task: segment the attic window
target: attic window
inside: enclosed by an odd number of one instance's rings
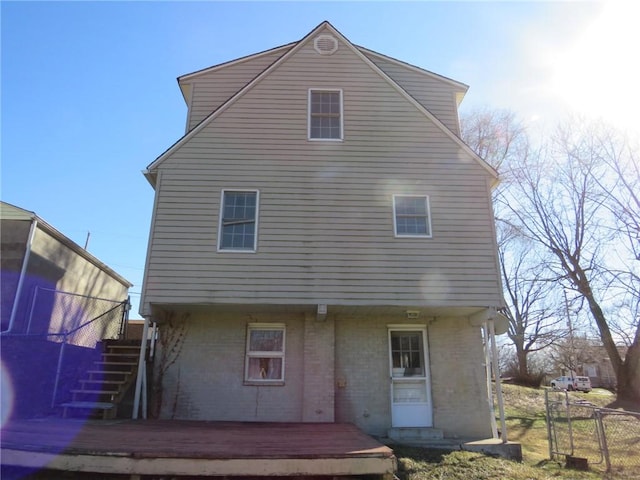
[[[330,35],[323,34],[316,37],[314,41],[314,48],[319,54],[324,55],[330,55],[336,52],[338,48],[338,42],[336,38]]]
[[[309,140],[318,140],[341,141],[343,137],[342,134],[342,90],[321,90],[309,89],[309,112],[308,135]]]

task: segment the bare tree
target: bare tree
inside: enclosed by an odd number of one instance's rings
[[[516,117],[513,112],[506,110],[497,110],[484,107],[473,110],[461,116],[461,138],[482,158],[499,171],[503,170],[503,164],[508,164],[525,155],[529,142],[525,127]]]
[[[609,252],[620,243],[620,231],[616,227],[606,195],[602,195],[602,180],[613,172],[604,158],[614,164],[620,160],[609,155],[603,144],[598,127],[574,122],[557,128],[549,146],[536,155],[527,157],[516,170],[512,169],[516,180],[509,189],[502,192],[498,200],[501,206],[509,211],[511,226],[547,250],[553,258],[546,267],[557,275],[557,279],[583,298],[599,333],[600,338],[616,373],[619,399],[640,401],[640,327],[638,319],[628,319],[627,326],[634,331],[630,335],[632,342],[624,359],[617,348],[610,321],[606,314],[606,306],[612,302],[616,295],[624,291],[618,280],[622,275],[614,275]]]
[[[559,313],[555,284],[548,279],[544,261],[529,240],[519,235],[507,224],[499,220],[497,224],[498,238],[498,256],[507,308],[503,311],[509,322],[508,336],[514,346],[517,365],[517,377],[526,382],[531,373],[528,360],[530,354],[546,348],[562,339],[566,334],[564,327],[564,316]]]
[[[501,207],[500,202],[494,202],[498,243],[498,257],[507,308],[503,312],[509,321],[508,336],[514,347],[513,367],[509,367],[520,381],[528,383],[531,373],[528,362],[529,355],[546,347],[564,335],[564,329],[559,327],[563,320],[557,315],[553,292],[555,286],[546,276],[546,263],[541,252],[536,251],[537,245],[508,223],[501,220],[502,215],[508,211]],[[529,139],[525,128],[511,111],[482,109],[473,110],[461,118],[461,134],[464,141],[492,166],[501,172],[502,186],[493,193],[497,198],[502,190],[508,189],[514,178],[512,174],[529,154]]]

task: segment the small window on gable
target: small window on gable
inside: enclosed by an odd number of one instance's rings
[[[228,251],[242,251],[255,252],[257,244],[258,195],[258,191],[224,190],[222,192],[218,249]]]
[[[393,195],[394,221],[394,232],[396,237],[431,237],[431,224],[429,202],[429,196],[407,195]]]
[[[343,140],[342,90],[317,90],[311,89],[309,92],[309,107],[308,136],[310,140]]]
[[[245,382],[254,383],[276,383],[281,384],[284,380],[285,354],[285,325],[273,323],[253,323],[248,325],[247,336],[245,370]]]

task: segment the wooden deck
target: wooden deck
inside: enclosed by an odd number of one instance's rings
[[[350,424],[265,423],[215,422],[165,420],[113,420],[91,421],[48,419],[11,421],[2,428],[1,443],[2,464],[37,469],[43,468],[56,470],[113,474],[193,476],[322,476],[377,475],[391,479],[397,463],[391,449],[383,445]]]

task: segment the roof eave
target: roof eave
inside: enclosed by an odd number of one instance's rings
[[[149,183],[154,189],[155,190],[157,178],[157,173],[158,172],[147,169],[142,171],[142,173],[146,179]]]

